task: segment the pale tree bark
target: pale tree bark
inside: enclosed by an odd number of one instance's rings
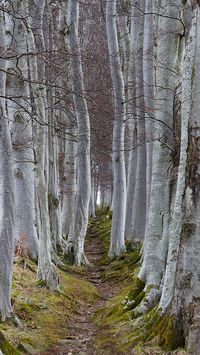
[[[113,134],[113,166],[114,178],[113,207],[113,213],[111,233],[111,241],[109,253],[110,257],[118,256],[125,251],[124,235],[126,206],[126,177],[125,170],[124,147],[124,133],[126,113],[125,106],[125,100],[124,83],[120,59],[116,21],[116,9],[117,1],[113,0],[114,1],[107,1],[106,14],[106,24],[108,43],[108,47],[110,64],[110,68],[113,87],[113,99],[115,115]]]
[[[130,44],[130,56],[128,72],[128,78],[127,101],[128,99],[127,108],[127,119],[126,126],[127,134],[129,142],[129,153],[127,173],[127,182],[126,205],[126,211],[125,234],[125,239],[129,240],[133,240],[133,219],[134,215],[133,211],[134,205],[134,200],[133,198],[135,189],[137,164],[137,146],[136,142],[137,140],[136,107],[136,70],[135,66],[136,60],[136,55],[135,46],[137,42],[137,28],[138,16],[135,16],[135,12],[134,1],[131,1],[131,21]]]
[[[3,321],[12,316],[11,296],[12,278],[12,271],[14,248],[14,182],[12,158],[12,150],[11,139],[8,121],[5,110],[5,93],[6,77],[5,73],[6,67],[6,62],[4,58],[6,51],[5,39],[4,16],[2,9],[0,12],[0,29],[1,43],[0,50],[1,54],[0,65],[0,316]]]
[[[95,217],[96,204],[95,203],[95,181],[94,168],[93,171],[91,173],[91,192],[90,201],[89,214],[93,217]]]
[[[139,7],[136,1],[132,1],[132,16],[134,31],[135,40],[133,44],[135,57],[135,88],[136,98],[135,102],[136,106],[135,112],[136,116],[136,147],[137,160],[134,190],[133,198],[132,217],[131,237],[132,241],[144,240],[145,229],[146,225],[146,148],[145,125],[144,99],[143,78],[143,51],[144,25],[144,19],[145,1],[140,1]]]
[[[60,172],[59,177],[60,185],[61,207],[61,229],[63,238],[67,239],[73,223],[73,217],[76,192],[76,172],[77,138],[77,125],[74,110],[71,103],[69,102],[72,97],[72,93],[65,99],[65,93],[67,88],[70,88],[70,74],[66,68],[66,62],[64,61],[60,70],[60,75],[58,80],[59,92],[61,98],[58,110],[57,111],[57,115],[61,124],[60,140],[59,155],[59,168]],[[65,32],[67,21],[67,1],[60,1],[57,19],[58,24],[57,24],[60,36],[58,40],[59,47],[63,52],[67,52],[67,45],[65,39]],[[62,244],[65,248],[64,244],[62,238]],[[63,72],[66,75],[63,77]]]
[[[67,126],[66,130],[66,134],[64,140],[64,149],[63,164],[62,189],[62,232],[65,238],[68,236],[72,226],[73,217],[75,200],[76,190],[76,144],[77,146],[76,137],[76,129],[75,125],[69,122],[65,116],[64,120],[67,121],[68,128]]]
[[[187,352],[190,355],[199,355],[199,350],[200,324],[199,320],[200,310],[200,296],[199,277],[200,273],[199,260],[200,255],[199,238],[199,210],[200,206],[199,195],[200,165],[199,149],[200,147],[200,121],[199,117],[200,107],[200,65],[199,61],[200,51],[200,8],[198,5],[194,10],[192,24],[189,36],[186,43],[186,51],[183,63],[182,102],[182,123],[181,150],[179,170],[174,212],[172,218],[168,258],[168,262],[166,270],[164,287],[160,304],[163,311],[168,311],[181,322],[186,340]],[[171,280],[169,277],[169,272],[171,275]]]
[[[48,163],[48,192],[49,214],[50,223],[51,239],[54,250],[59,246],[62,247],[62,231],[61,210],[61,206],[59,194],[59,188],[58,183],[59,179],[58,156],[58,136],[57,132],[59,117],[55,112],[57,91],[55,89],[57,82],[59,86],[59,77],[57,81],[55,78],[56,73],[54,67],[55,55],[54,53],[58,52],[58,46],[60,42],[60,33],[59,12],[57,3],[52,3],[52,1],[47,1],[44,16],[44,20],[45,26],[44,30],[45,46],[48,56],[49,63],[46,66],[46,79],[47,85],[49,84],[47,92],[47,100],[48,108],[47,112],[48,128],[48,157],[47,155]]]
[[[90,124],[83,80],[83,73],[81,61],[80,47],[78,33],[79,8],[79,4],[77,0],[70,0],[68,3],[68,23],[67,40],[70,54],[72,55],[71,64],[71,79],[73,94],[74,104],[78,130],[77,135],[77,193],[75,201],[74,219],[68,240],[68,250],[69,258],[78,265],[88,263],[84,253],[84,241],[87,229],[88,221],[91,186],[90,157]]]
[[[196,14],[195,14],[191,28],[190,33],[182,66],[182,95],[181,126],[181,147],[179,165],[178,176],[175,199],[170,225],[168,255],[163,289],[160,304],[161,308],[164,310],[168,307],[172,299],[174,291],[176,270],[177,270],[178,255],[180,244],[181,233],[184,214],[183,209],[183,202],[186,191],[186,177],[188,141],[189,132],[188,132],[190,116],[191,116],[192,103],[194,96],[192,95],[193,85],[193,76],[195,53],[196,48],[197,24]]]
[[[124,81],[125,100],[126,112],[126,117],[125,138],[125,143],[124,141],[125,149],[125,159],[126,175],[126,179],[128,175],[129,161],[129,152],[130,144],[130,139],[129,134],[131,134],[130,126],[128,121],[129,113],[129,108],[128,93],[129,89],[128,82],[129,72],[130,50],[130,11],[129,2],[124,3],[124,1],[119,1],[118,11],[117,16],[117,26],[118,34],[119,40],[118,38],[119,45],[120,57],[122,69]]]
[[[154,114],[154,68],[153,57],[154,53],[153,44],[153,11],[152,0],[146,0],[145,12],[144,25],[144,30],[143,53],[143,69],[144,91],[145,129],[146,139],[146,221],[148,221],[149,208],[150,202],[151,183],[152,173],[152,166],[153,144],[153,121],[152,117]]]
[[[45,178],[45,150],[47,122],[46,114],[45,110],[46,100],[45,73],[45,64],[41,53],[37,59],[36,59],[34,55],[30,57],[29,63],[30,77],[32,81],[31,87],[32,91],[34,112],[36,123],[35,153],[36,157],[35,177],[36,181],[37,206],[38,210],[38,217],[39,245],[38,268],[37,275],[38,279],[41,279],[50,289],[58,289],[58,277],[54,265],[51,260],[51,251],[50,228],[48,205],[48,199],[47,182]],[[44,51],[43,22],[43,18],[45,3],[45,1],[38,1],[33,3],[32,13],[33,23],[35,39],[31,30],[29,30],[29,34],[27,41],[28,48],[31,53],[35,53],[35,50]]]
[[[164,273],[168,246],[170,202],[170,171],[172,164],[171,156],[173,117],[173,107],[175,90],[178,84],[177,69],[177,53],[179,49],[179,38],[182,33],[183,29],[181,22],[179,18],[182,7],[181,1],[167,1],[163,0],[161,3],[160,14],[164,12],[164,16],[159,16],[156,61],[156,87],[155,95],[156,123],[155,128],[156,140],[153,146],[153,158],[152,181],[149,216],[146,238],[146,243],[144,260],[138,277],[146,284],[146,287],[152,285],[144,301],[138,309],[138,312],[144,312],[150,307],[156,304],[161,291],[160,288],[162,278]]]
[[[27,28],[22,19],[28,14],[28,10],[26,2],[22,2],[18,3],[14,1],[12,10],[16,11],[22,17],[15,19],[9,18],[8,27],[6,27],[7,35],[10,39],[11,44],[10,49],[13,55],[20,58],[11,61],[7,64],[6,93],[9,97],[15,97],[15,101],[9,101],[7,105],[7,110],[9,119],[12,123],[12,128],[13,161],[15,169],[14,175],[15,187],[15,202],[16,218],[15,235],[16,243],[20,243],[20,247],[24,249],[24,253],[28,253],[35,260],[38,255],[38,239],[36,231],[35,200],[34,177],[34,162],[33,145],[31,111],[30,106],[27,105],[30,95],[28,80],[27,47],[26,43],[27,33]]]

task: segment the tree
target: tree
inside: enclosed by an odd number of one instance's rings
[[[83,80],[83,75],[78,33],[79,8],[79,4],[77,0],[69,0],[68,5],[68,19],[67,23],[68,27],[67,34],[67,40],[70,54],[72,55],[71,68],[71,79],[75,111],[77,122],[77,188],[73,220],[73,224],[68,239],[68,253],[70,258],[79,265],[87,263],[87,260],[84,254],[84,241],[87,229],[89,212],[89,207],[91,188],[90,152],[90,123],[86,99],[85,98],[85,92]]]
[[[135,122],[135,139],[133,143],[135,146],[135,151],[130,155],[130,159],[134,159],[130,162],[129,175],[134,176],[133,187],[128,186],[128,192],[130,195],[127,199],[129,206],[127,204],[127,223],[129,223],[126,229],[126,238],[134,241],[143,240],[144,238],[146,222],[146,148],[145,125],[144,98],[143,67],[143,52],[144,30],[144,8],[145,4],[143,0],[138,7],[137,1],[132,1],[131,28],[131,53],[132,57],[130,62],[129,85],[134,85],[135,87],[133,91],[135,95],[135,101],[133,97],[131,99],[134,105],[134,114],[132,118]],[[132,184],[130,177],[127,183]]]
[[[35,149],[36,161],[35,174],[37,203],[37,219],[39,238],[38,272],[37,273],[38,279],[41,279],[50,289],[58,289],[58,276],[56,272],[55,267],[51,259],[51,250],[50,227],[47,182],[45,174],[45,154],[46,136],[47,138],[46,129],[48,124],[45,110],[47,97],[46,97],[45,74],[45,63],[42,56],[43,50],[45,52],[43,30],[43,20],[45,1],[38,1],[33,4],[30,12],[32,16],[33,22],[32,26],[34,30],[34,38],[30,27],[29,34],[27,40],[28,49],[30,53],[34,53],[30,57],[29,63],[30,67],[31,89],[33,98],[34,116],[36,124],[36,136]],[[39,56],[36,58],[34,54],[37,48],[39,52]]]
[[[106,14],[106,22],[110,68],[113,87],[113,100],[115,116],[113,131],[113,167],[114,179],[113,183],[114,187],[113,196],[113,214],[111,234],[111,243],[109,253],[110,257],[118,256],[125,251],[124,235],[126,203],[126,177],[125,170],[124,147],[125,112],[125,100],[124,83],[120,59],[116,22],[116,5],[117,1],[113,0],[114,1],[107,1]]]
[[[14,173],[15,209],[17,212],[15,222],[15,235],[16,243],[22,243],[27,250],[29,254],[33,259],[37,259],[38,253],[38,238],[36,229],[35,200],[34,167],[34,152],[31,113],[31,106],[29,102],[30,94],[28,76],[27,47],[27,25],[22,21],[23,17],[28,11],[26,2],[19,2],[13,1],[13,6],[12,11],[17,12],[20,17],[13,19],[11,14],[6,16],[8,20],[6,24],[6,35],[9,46],[9,50],[14,58],[7,63],[6,88],[6,96],[16,98],[7,102],[7,112],[10,123],[12,139]],[[11,41],[13,37],[15,40]]]
[[[154,306],[158,301],[160,293],[160,285],[164,273],[168,246],[169,230],[170,206],[171,202],[170,197],[170,173],[173,162],[170,147],[172,147],[172,137],[174,106],[174,97],[178,83],[177,60],[176,56],[179,40],[178,34],[182,34],[182,25],[179,16],[182,6],[181,2],[173,1],[167,4],[162,0],[158,22],[158,31],[156,57],[156,77],[155,98],[156,122],[154,126],[156,133],[156,137],[153,146],[152,177],[152,181],[149,216],[146,236],[144,260],[138,277],[146,284],[146,287],[151,286],[150,290],[145,300],[138,310],[138,312],[143,312],[146,308]],[[163,10],[165,15],[162,16]]]
[[[0,173],[1,177],[0,198],[0,208],[1,212],[0,217],[0,315],[2,320],[4,321],[12,316],[11,296],[12,276],[12,271],[14,248],[14,228],[15,224],[14,201],[14,177],[13,173],[12,150],[11,138],[9,128],[8,118],[6,116],[5,102],[6,68],[6,62],[4,56],[6,52],[5,28],[4,25],[4,13],[2,8],[0,11],[0,23],[1,45],[0,49],[1,53],[0,66]]]

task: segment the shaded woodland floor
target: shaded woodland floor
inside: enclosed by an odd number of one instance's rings
[[[130,354],[139,355],[174,354],[185,355],[185,350],[170,351],[166,352],[157,346],[155,342],[146,342],[139,342],[135,332],[135,324],[132,318],[132,309],[126,309],[124,301],[131,292],[141,264],[140,257],[140,244],[136,244],[133,251],[127,244],[128,253],[122,255],[120,259],[111,261],[107,258],[112,217],[110,211],[99,211],[96,218],[90,220],[85,247],[86,256],[91,263],[90,267],[65,266],[64,270],[59,271],[61,281],[60,292],[52,292],[36,282],[36,265],[28,259],[18,256],[16,258],[14,267],[13,300],[14,311],[23,324],[22,328],[14,328],[12,324],[0,325],[0,329],[17,351],[4,351],[4,355],[18,355],[22,353],[48,355],[68,355],[72,354],[87,355],[111,355]],[[143,321],[140,332],[148,335],[148,329]]]
[[[69,322],[66,329],[66,338],[61,341],[57,346],[42,353],[42,355],[84,354],[90,355],[101,354],[123,354],[115,348],[112,342],[110,344],[106,344],[103,348],[98,346],[96,343],[96,339],[99,335],[100,328],[95,323],[93,318],[95,313],[103,308],[108,300],[117,294],[120,290],[119,284],[105,280],[105,272],[109,267],[109,265],[104,265],[100,266],[98,263],[102,257],[104,250],[101,239],[94,235],[93,236],[89,235],[89,237],[86,241],[85,249],[86,255],[92,267],[87,267],[81,277],[82,278],[91,283],[96,287],[99,294],[99,298],[95,303],[88,305],[86,302],[80,305]],[[134,354],[134,351],[129,354]]]
[[[89,228],[85,248],[86,255],[91,264],[91,267],[87,267],[80,277],[95,286],[99,294],[99,298],[93,304],[82,303],[75,312],[73,316],[69,321],[66,328],[66,337],[59,342],[56,346],[43,352],[42,355],[63,355],[67,354],[98,355],[107,355],[111,354],[116,355],[130,354],[146,355],[150,354],[154,355],[159,354],[185,354],[185,351],[169,352],[165,352],[156,347],[141,347],[139,346],[134,349],[128,348],[125,350],[120,349],[117,331],[112,325],[112,322],[102,322],[105,313],[105,319],[110,316],[108,309],[110,303],[114,308],[121,300],[121,293],[123,298],[130,286],[128,274],[132,272],[130,268],[130,263],[124,268],[126,260],[114,261],[114,266],[108,261],[107,256],[108,230],[110,233],[110,221],[101,217],[93,220]],[[133,260],[132,266],[137,266],[137,260]],[[102,228],[102,222],[108,225]],[[125,287],[125,294],[123,291]]]

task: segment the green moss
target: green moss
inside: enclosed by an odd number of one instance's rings
[[[3,354],[8,355],[20,355],[20,352],[11,345],[7,340],[1,330],[0,333],[0,348],[3,353]]]
[[[49,207],[57,208],[59,207],[59,203],[60,203],[58,198],[55,196],[51,194],[49,194],[48,197]]]
[[[65,338],[67,330],[66,325],[73,313],[80,304],[91,304],[100,297],[95,287],[88,282],[83,280],[83,276],[85,273],[85,269],[76,267],[63,271],[59,270],[60,282],[60,292],[52,292],[42,286],[40,282],[37,287],[35,280],[36,276],[33,268],[26,268],[22,262],[17,262],[14,264],[13,285],[13,294],[12,296],[14,311],[23,324],[23,328],[16,328],[11,324],[0,324],[0,329],[4,330],[6,338],[16,347],[21,343],[33,345],[39,353],[57,343],[61,339]]]
[[[38,279],[35,283],[36,287],[44,287],[45,285],[45,281],[41,279]]]
[[[134,283],[128,296],[131,300],[134,300],[143,290],[145,286],[144,282],[137,277],[136,279],[135,277]]]

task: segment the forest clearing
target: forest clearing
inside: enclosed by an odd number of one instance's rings
[[[200,44],[200,0],[0,0],[0,355],[30,354],[53,355],[75,354],[86,355],[155,354],[200,355]]]

